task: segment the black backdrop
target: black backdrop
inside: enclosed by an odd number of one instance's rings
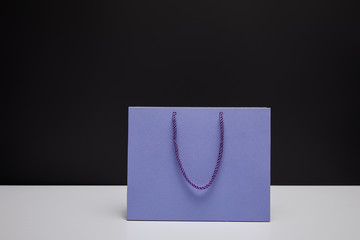
[[[2,101],[2,117],[0,175],[0,184],[126,184],[127,152],[127,107],[136,105],[149,106],[266,106],[272,108],[272,184],[360,184],[359,166],[359,88],[355,85],[359,78],[359,56],[360,28],[357,1],[311,0],[299,1],[213,0],[171,1],[167,0],[89,1],[72,0],[68,1],[28,1],[21,3],[13,1],[4,8],[8,14],[3,22],[2,54],[5,59]]]

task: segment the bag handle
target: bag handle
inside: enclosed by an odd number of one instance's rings
[[[203,186],[199,186],[192,182],[188,177],[184,169],[181,161],[180,158],[177,141],[177,124],[176,117],[177,113],[173,112],[172,116],[173,128],[173,143],[174,145],[176,158],[181,170],[182,174],[187,182],[193,187],[199,190],[203,190],[206,189],[211,186],[214,181],[219,169],[221,160],[222,158],[223,151],[224,137],[224,129],[223,112],[219,112],[220,132],[220,144],[218,157],[216,165],[211,178],[209,182],[205,185]]]

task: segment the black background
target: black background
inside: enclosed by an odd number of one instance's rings
[[[359,54],[360,30],[358,1],[321,1],[317,0],[293,1],[222,0],[162,1],[133,0],[123,1],[63,1],[13,1],[4,7],[2,38],[3,74],[2,114],[0,184],[126,184],[127,154],[127,107],[136,105],[149,106],[261,106],[272,107],[272,184],[347,184],[360,184],[359,143],[360,131],[359,102]]]

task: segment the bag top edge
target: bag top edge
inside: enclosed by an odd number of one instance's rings
[[[271,107],[192,107],[184,106],[186,107],[178,106],[128,106],[128,108],[215,108],[217,109],[221,108],[234,109],[240,109],[238,108],[247,109],[271,109]]]

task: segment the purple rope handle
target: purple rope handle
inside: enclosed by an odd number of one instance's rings
[[[223,112],[219,112],[220,128],[220,144],[218,157],[216,165],[214,171],[210,180],[207,184],[203,186],[199,186],[192,182],[187,175],[181,162],[178,148],[177,139],[177,129],[176,112],[173,112],[172,116],[173,128],[173,143],[175,148],[175,152],[176,158],[181,170],[182,174],[187,182],[193,187],[197,189],[202,190],[206,189],[211,186],[214,181],[219,169],[221,160],[222,159],[224,140],[224,129]]]

